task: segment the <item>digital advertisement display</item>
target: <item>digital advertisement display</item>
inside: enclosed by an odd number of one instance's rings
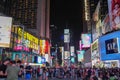
[[[81,51],[77,51],[78,61],[79,62],[83,62],[84,60],[84,55],[85,51],[83,50]]]
[[[70,34],[64,34],[64,43],[69,43],[70,41]]]
[[[22,63],[26,63],[28,60],[28,55],[23,53],[22,54],[20,53],[18,54],[21,54],[21,58]]]
[[[106,51],[106,54],[110,54],[113,53],[111,54],[115,53],[119,53],[118,50],[118,38],[115,38],[107,40],[105,42]]]
[[[91,55],[92,65],[94,65],[94,66],[98,64],[99,64],[100,60],[99,50],[98,45],[98,39],[94,41],[91,45]]]
[[[12,22],[12,18],[10,17],[6,17],[0,16],[0,47],[10,47],[10,40],[11,30]]]
[[[46,60],[44,57],[38,56],[34,56],[34,63],[43,64],[47,61]]]
[[[46,40],[45,43],[45,52],[46,54],[50,53],[50,44],[48,40]]]
[[[105,35],[99,38],[99,50],[101,58],[101,60],[104,60],[102,61],[107,60],[120,60],[120,31],[115,31],[117,32],[113,32]]]
[[[90,47],[91,43],[91,34],[81,34],[81,37],[82,41],[81,39],[82,43],[81,41],[82,45],[82,48],[86,48]]]
[[[71,57],[71,62],[74,63],[75,62],[75,58],[73,57]]]
[[[79,44],[79,49],[82,50],[82,44],[80,39]]]
[[[70,59],[70,52],[68,51],[64,51],[64,59]]]
[[[38,50],[38,43],[39,39],[36,37],[25,31],[23,33],[23,29],[19,27],[17,28],[18,32],[18,42],[19,40],[21,44],[22,43],[25,47],[33,48],[32,49]]]
[[[70,33],[69,29],[64,29],[64,34],[69,34]]]
[[[40,40],[40,54],[45,54],[45,40]]]
[[[21,55],[22,57],[21,53],[19,53],[13,52],[12,55],[12,59],[16,61],[21,60]]]
[[[42,63],[42,58],[39,56],[38,55],[37,63]]]
[[[70,46],[70,52],[71,56],[74,56],[75,52],[75,47],[74,46]]]
[[[120,0],[108,0],[108,5],[109,13],[110,21],[110,25],[112,30],[116,30],[120,29]]]
[[[41,57],[41,62],[43,65],[46,61],[47,60],[43,57]]]

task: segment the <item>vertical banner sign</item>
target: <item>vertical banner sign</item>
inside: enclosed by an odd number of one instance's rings
[[[0,47],[10,47],[10,38],[11,32],[12,18],[10,17],[6,17],[0,16]]]
[[[108,0],[108,5],[109,13],[110,21],[110,25],[112,30],[116,30],[120,29],[120,14],[119,16],[120,12],[120,0]]]

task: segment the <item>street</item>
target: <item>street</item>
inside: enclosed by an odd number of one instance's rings
[[[54,78],[50,78],[47,80],[79,80],[81,79],[70,78],[72,79],[68,78],[64,79]],[[40,80],[38,79],[32,78],[32,80]],[[21,80],[25,80],[27,79],[23,79]]]

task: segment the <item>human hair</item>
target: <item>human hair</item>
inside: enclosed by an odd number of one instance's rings
[[[6,58],[3,62],[3,63],[7,61],[11,61],[11,59],[10,58]]]
[[[18,60],[17,63],[21,64],[21,60]]]
[[[13,60],[12,59],[11,64],[16,64],[16,62],[17,61]]]

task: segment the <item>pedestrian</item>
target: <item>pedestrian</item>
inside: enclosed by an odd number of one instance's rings
[[[15,61],[11,61],[11,65],[7,67],[6,71],[7,75],[7,80],[18,80],[18,75],[21,74],[20,68],[17,66]]]
[[[18,80],[22,80],[24,73],[24,68],[22,64],[21,66],[21,60],[18,60],[17,62],[17,66],[20,68],[21,74],[18,74]]]
[[[26,72],[26,80],[31,80],[32,76],[31,73],[32,75],[32,67],[27,63],[25,70]]]
[[[0,67],[0,80],[4,80],[8,77],[7,76],[6,70],[8,65],[10,61],[10,59],[6,59],[5,62],[4,60]]]
[[[37,69],[37,74],[38,80],[42,80],[42,67],[41,69],[39,65]]]

